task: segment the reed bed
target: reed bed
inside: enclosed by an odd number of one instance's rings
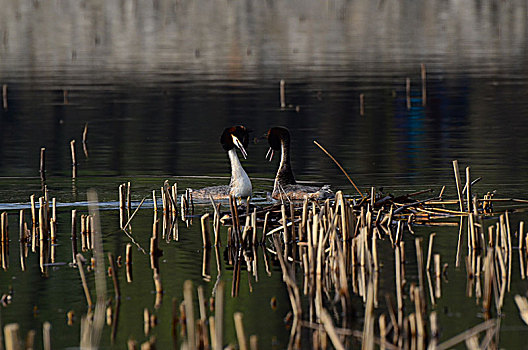
[[[258,349],[259,334],[247,334],[242,313],[225,314],[225,297],[238,298],[241,286],[246,280],[251,292],[259,279],[259,265],[263,265],[268,276],[279,270],[288,297],[290,312],[285,318],[289,331],[288,348],[326,348],[345,349],[360,346],[364,349],[446,349],[462,343],[471,348],[498,348],[503,308],[515,274],[526,280],[528,241],[523,222],[513,229],[509,211],[496,211],[496,204],[527,204],[526,200],[507,198],[499,199],[489,192],[480,197],[475,190],[469,166],[465,170],[465,183],[460,179],[458,163],[453,162],[456,199],[446,198],[444,185],[436,194],[431,188],[399,196],[384,193],[372,187],[360,196],[346,196],[339,190],[334,199],[321,202],[306,199],[296,202],[286,200],[263,207],[239,206],[235,198],[219,203],[210,198],[212,212],[198,215],[203,244],[202,281],[213,284],[210,299],[206,297],[203,286],[194,287],[190,280],[182,285],[183,301],[172,300],[171,324],[159,323],[158,316],[166,294],[159,262],[163,244],[179,244],[178,221],[190,226],[196,218],[192,192],[187,190],[178,197],[178,186],[165,181],[159,190],[152,191],[152,229],[147,250],[133,237],[132,224],[148,195],[133,209],[131,182],[119,185],[119,228],[130,240],[123,252],[124,259],[109,252],[105,263],[96,193],[89,193],[89,211],[71,210],[71,244],[56,245],[65,239],[57,231],[57,204],[44,184],[43,196],[28,198],[31,205],[29,216],[23,209],[18,212],[21,269],[25,272],[28,253],[38,254],[42,276],[47,276],[49,267],[55,262],[56,249],[71,249],[70,267],[78,269],[80,282],[86,301],[86,313],[80,317],[80,346],[95,349],[100,342],[104,322],[109,326],[112,345],[116,338],[123,290],[119,282],[119,274],[126,274],[126,284],[133,284],[134,251],[149,256],[154,304],[145,307],[142,314],[143,334],[131,334],[126,346],[130,349],[155,349],[157,327],[170,327],[174,347],[189,349],[223,349],[226,344],[225,322],[234,322],[237,347],[241,349]],[[438,233],[433,232],[427,237],[414,236],[414,229],[419,225],[433,228],[442,226],[459,228],[455,264],[466,268],[466,296],[473,299],[483,309],[483,321],[449,339],[442,339],[436,306],[441,299],[449,265],[434,249]],[[8,212],[0,214],[2,269],[9,269],[10,228],[8,224]],[[9,324],[4,327],[5,349],[20,349],[23,345],[18,324]],[[523,320],[528,323],[528,303],[526,296],[516,295],[515,300]],[[381,274],[394,276],[393,292],[380,291]],[[409,251],[413,251],[417,272],[415,280],[407,278]],[[52,328],[47,324],[43,333],[43,345],[52,347]],[[512,271],[513,254],[518,254],[520,272]],[[1,304],[9,305],[13,292],[2,295]],[[87,281],[87,274],[94,274],[95,290]],[[67,312],[67,323],[74,324],[74,311]],[[213,253],[216,261],[216,276],[210,267]],[[25,346],[34,341],[35,332],[26,337]],[[105,283],[111,283],[114,292],[107,295]]]

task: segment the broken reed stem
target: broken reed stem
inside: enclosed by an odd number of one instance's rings
[[[357,192],[361,195],[362,199],[366,198],[364,196],[341,165],[340,164],[326,149],[315,140],[313,142],[328,156],[329,156],[340,169],[344,174],[352,185],[353,185]]]
[[[284,80],[280,80],[280,105],[283,110],[286,106],[285,97],[285,82]]]
[[[241,312],[235,312],[233,316],[234,318],[235,327],[238,341],[239,347],[240,350],[247,350],[248,348],[242,320],[243,316]]]
[[[72,162],[72,179],[76,179],[77,175],[77,164],[76,159],[75,144],[75,140],[71,140],[70,143],[71,154]]]

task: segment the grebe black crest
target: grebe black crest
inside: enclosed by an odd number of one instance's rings
[[[271,161],[275,152],[281,151],[281,158],[278,170],[275,179],[272,197],[276,199],[285,198],[292,200],[297,200],[302,199],[306,196],[311,199],[321,199],[332,198],[334,195],[327,184],[321,188],[313,186],[306,186],[297,184],[294,177],[290,162],[290,144],[291,138],[288,129],[281,127],[273,127],[267,131],[267,139],[270,147],[265,157]]]
[[[229,185],[225,185],[208,187],[196,190],[192,190],[193,199],[207,199],[211,196],[215,199],[227,199],[231,195],[237,198],[241,197],[244,198],[252,195],[252,187],[250,179],[240,163],[236,150],[238,148],[245,160],[247,156],[246,150],[249,144],[249,132],[247,128],[241,125],[236,125],[224,130],[220,138],[220,142],[227,153],[230,161],[231,169],[231,179]]]

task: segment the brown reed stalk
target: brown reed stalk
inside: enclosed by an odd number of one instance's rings
[[[360,116],[364,116],[364,93],[362,93],[359,95],[360,103]]]
[[[3,84],[2,87],[3,106],[3,109],[6,110],[8,109],[8,103],[7,94],[8,88],[7,84]]]
[[[422,106],[426,106],[427,102],[427,98],[426,79],[426,67],[424,63],[421,63],[421,72],[422,90]]]
[[[280,80],[280,105],[282,109],[286,108],[285,95],[285,82],[284,80]]]
[[[45,158],[45,154],[46,148],[44,147],[42,147],[40,151],[40,177],[42,182],[44,182],[46,181]]]
[[[70,142],[70,146],[72,162],[72,179],[76,179],[77,175],[77,166],[76,157],[75,144],[75,140],[71,140]]]
[[[117,271],[114,256],[113,254],[109,252],[108,254],[108,258],[110,267],[109,271],[110,271],[113,283],[115,296],[117,302],[120,298],[120,294],[119,281],[117,277]]]
[[[406,101],[407,109],[410,110],[411,108],[411,81],[409,77],[407,77],[406,80]]]

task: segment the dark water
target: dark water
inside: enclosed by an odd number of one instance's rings
[[[293,137],[292,164],[298,179],[329,184],[352,195],[356,192],[336,166],[311,142],[316,139],[339,160],[363,191],[375,186],[396,194],[431,188],[437,193],[444,184],[449,196],[455,195],[451,160],[458,159],[463,169],[469,165],[474,177],[483,177],[474,190],[480,193],[496,190],[498,197],[528,198],[528,150],[526,146],[528,103],[528,7],[525,1],[421,1],[242,1],[52,1],[0,1],[0,83],[7,85],[7,107],[0,109],[0,208],[10,213],[10,227],[17,228],[17,209],[27,206],[30,194],[40,194],[39,163],[40,147],[46,147],[46,183],[59,205],[59,241],[57,261],[69,262],[70,208],[85,210],[86,190],[95,187],[102,202],[116,202],[118,184],[131,180],[134,200],[138,202],[169,179],[183,188],[228,183],[229,170],[226,156],[218,142],[222,129],[239,122],[255,130],[244,166],[253,179],[254,196],[263,200],[270,188],[277,164],[265,162],[266,141],[259,138],[271,125],[288,126]],[[43,321],[51,321],[56,348],[73,347],[79,344],[79,316],[87,310],[76,270],[63,265],[50,268],[48,277],[41,276],[36,255],[30,254],[28,272],[20,272],[16,239],[12,238],[10,269],[0,273],[0,293],[13,286],[13,303],[1,310],[2,323],[19,322],[23,331],[41,328]],[[276,266],[270,278],[261,266],[258,283],[252,277],[252,293],[245,279],[238,299],[227,299],[226,338],[235,342],[231,313],[242,310],[248,334],[258,334],[262,347],[285,347],[289,333],[282,321],[290,306]],[[165,292],[163,307],[156,311],[161,324],[154,330],[161,348],[170,347],[171,297],[181,300],[183,280],[191,279],[211,294],[217,269],[212,256],[213,282],[200,278],[202,255],[199,227],[180,225],[180,242],[163,245],[162,274]],[[437,249],[449,266],[449,281],[438,307],[444,340],[481,321],[480,306],[465,295],[465,270],[453,267],[458,228],[417,228],[418,236],[437,231]],[[124,295],[115,347],[122,348],[129,336],[143,341],[143,308],[153,306],[154,288],[146,255],[135,254],[134,284],[121,283]],[[501,341],[504,348],[520,348],[527,331],[513,302],[513,295],[526,293],[526,283],[516,276],[506,299]],[[101,219],[105,249],[122,256],[128,239],[119,231],[117,211],[107,209]],[[140,210],[133,229],[146,248],[152,224],[152,210]],[[69,142],[76,139],[79,178],[72,184]],[[427,69],[427,105],[422,105],[420,66],[423,62]],[[287,109],[280,109],[279,80],[285,79]],[[392,270],[389,266],[380,284],[393,292]],[[88,122],[88,159],[81,150],[82,131]],[[406,108],[405,78],[411,79],[411,109]],[[73,309],[78,317],[73,327],[66,326],[66,312]],[[512,226],[528,217],[523,213],[512,215]],[[272,296],[279,298],[278,309],[273,311],[268,304]],[[365,95],[365,115],[360,115],[360,93]],[[110,346],[109,329],[105,329],[103,344]],[[221,276],[229,282],[232,275],[227,272]],[[411,236],[408,255],[413,256]]]

